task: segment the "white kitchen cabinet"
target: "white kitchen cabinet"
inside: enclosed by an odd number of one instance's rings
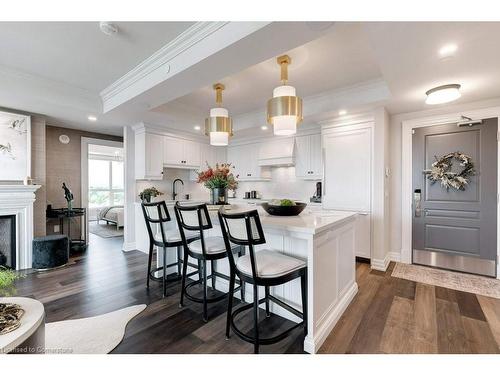
[[[135,135],[135,178],[141,180],[161,180],[163,177],[163,136],[156,134],[152,134],[144,132],[137,132]]]
[[[252,181],[269,180],[271,177],[271,172],[269,167],[261,167],[258,165],[259,151],[259,143],[250,143],[252,144],[237,145],[228,147],[227,152],[227,162],[232,164],[234,167],[234,174],[239,175],[238,179],[242,181]]]
[[[359,212],[356,221],[356,226],[355,249],[355,256],[370,259],[371,257],[371,217],[370,213],[364,212]]]
[[[204,170],[207,168],[207,164],[214,168],[216,164],[226,163],[226,147],[216,146],[212,146],[208,144],[199,144],[200,156],[199,163],[200,167],[196,169],[190,171],[190,175],[189,179],[192,181],[197,181],[198,175],[198,170]]]
[[[303,179],[315,179],[313,180],[321,179],[323,174],[322,152],[321,135],[319,134],[315,134],[313,135],[295,137],[295,165],[296,177]]]
[[[200,143],[193,141],[177,138],[165,136],[163,142],[163,164],[168,167],[178,168],[195,169],[200,167]]]
[[[323,134],[324,162],[325,166],[323,205],[325,209],[352,211],[359,213],[356,223],[356,256],[371,258],[371,203],[372,181],[372,123],[367,123],[328,129]]]

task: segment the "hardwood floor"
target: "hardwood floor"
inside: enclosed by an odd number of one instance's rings
[[[500,353],[500,300],[468,293],[391,277],[393,262],[386,272],[371,271],[369,265],[357,263],[357,280],[359,287],[359,292],[321,348],[319,353]]]
[[[92,235],[89,249],[83,257],[73,257],[67,267],[43,273],[31,273],[16,283],[18,295],[36,298],[44,303],[48,322],[93,316],[135,304],[146,303],[148,307],[128,324],[124,340],[112,353],[252,353],[254,348],[234,335],[227,341],[224,336],[226,301],[209,305],[209,323],[203,324],[200,305],[187,300],[184,308],[178,308],[180,283],[175,281],[168,284],[168,297],[162,300],[160,284],[153,282],[148,292],[145,286],[147,256],[139,251],[125,253],[121,252],[121,238],[105,239]],[[320,353],[500,353],[500,300],[390,277],[393,263],[386,272],[372,271],[367,263],[357,263],[357,274],[359,292],[321,348]],[[279,343],[261,347],[261,353],[302,353],[303,333],[299,328],[293,335]],[[260,314],[262,332],[272,335],[289,326],[290,322],[277,316],[265,319],[265,314]],[[240,325],[251,333],[252,320],[250,311],[241,317]]]

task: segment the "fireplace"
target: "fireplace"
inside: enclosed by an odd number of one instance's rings
[[[16,215],[2,215],[0,218],[0,266],[2,266],[14,269],[16,268]]]
[[[33,217],[33,204],[35,200],[35,192],[41,185],[4,185],[0,184],[0,218],[2,218],[2,232],[5,231],[5,235],[0,235],[0,243],[2,252],[6,253],[7,262],[12,263],[13,268],[19,270],[31,268],[32,264]],[[11,250],[11,246],[15,246],[15,250],[12,257]]]

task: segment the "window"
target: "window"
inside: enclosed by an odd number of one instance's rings
[[[89,207],[92,208],[115,205],[124,205],[124,166],[122,161],[99,159],[90,158],[89,163]]]

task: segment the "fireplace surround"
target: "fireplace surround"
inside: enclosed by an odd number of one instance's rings
[[[18,270],[31,268],[32,258],[33,222],[33,205],[35,201],[35,192],[41,185],[0,185],[0,217],[14,217],[15,252],[14,256],[15,262],[14,268]]]

